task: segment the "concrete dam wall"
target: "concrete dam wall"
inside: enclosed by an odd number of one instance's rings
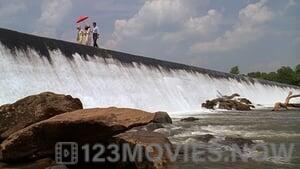
[[[105,107],[110,106],[138,108],[150,111],[165,111],[183,113],[202,110],[201,103],[208,99],[216,98],[217,90],[224,94],[238,93],[242,96],[251,100],[255,103],[270,107],[275,102],[284,100],[289,91],[300,92],[300,87],[281,84],[268,81],[254,79],[243,76],[236,76],[231,74],[165,61],[103,49],[98,49],[73,43],[30,35],[4,29],[0,29],[0,105],[13,102],[25,96],[47,91],[68,94],[81,99],[85,107]]]

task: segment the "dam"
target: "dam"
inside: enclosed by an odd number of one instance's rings
[[[290,90],[300,94],[300,87],[282,84],[268,81],[255,79],[240,75],[235,75],[172,62],[159,60],[105,49],[98,49],[69,42],[35,36],[4,29],[0,29],[0,105],[14,102],[19,99],[29,95],[35,94],[46,91],[72,95],[81,99],[85,108],[94,107],[106,107],[111,106],[137,108],[149,111],[164,111],[181,113],[204,110],[200,107],[205,100],[215,98],[219,91],[223,94],[229,95],[233,93],[239,93],[242,97],[246,97],[256,104],[260,104],[264,106],[271,106],[276,102],[284,100]]]

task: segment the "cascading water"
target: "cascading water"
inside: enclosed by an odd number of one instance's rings
[[[241,76],[234,76],[229,74],[163,61],[147,58],[101,49],[96,49],[89,47],[66,42],[33,36],[11,31],[0,29],[0,105],[13,102],[23,97],[34,94],[46,91],[68,94],[80,98],[86,107],[103,107],[110,106],[138,108],[151,111],[187,112],[201,109],[201,103],[208,99],[216,98],[217,90],[224,94],[240,93],[240,95],[249,99],[255,103],[270,106],[278,101],[283,101],[289,91],[300,92],[300,88],[266,81],[257,80]]]

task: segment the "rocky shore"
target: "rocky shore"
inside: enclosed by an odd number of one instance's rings
[[[83,159],[84,157],[79,153],[78,163],[71,165],[66,165],[56,164],[55,159],[55,145],[59,142],[76,142],[79,146],[98,143],[105,145],[113,144],[118,145],[128,144],[132,149],[135,145],[139,145],[144,149],[149,145],[153,144],[166,145],[172,146],[168,138],[161,134],[152,132],[154,130],[162,127],[162,123],[172,123],[172,120],[166,112],[148,112],[141,110],[125,108],[115,108],[117,107],[102,108],[84,109],[80,100],[71,96],[48,92],[23,98],[12,104],[2,105],[0,109],[0,168],[7,169],[42,169],[46,168],[51,169],[76,168],[81,169],[98,168],[109,168],[124,169],[128,168],[139,169],[164,169],[171,165],[171,163],[164,149],[163,158],[150,161],[143,157],[142,161],[121,161],[97,163],[86,163]],[[103,153],[103,157],[108,157],[114,152],[107,150]],[[150,156],[155,156],[157,153],[154,149]]]

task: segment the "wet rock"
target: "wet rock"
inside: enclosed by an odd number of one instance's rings
[[[192,122],[197,121],[200,119],[193,117],[187,117],[189,118],[184,118],[179,121],[186,122]]]
[[[235,97],[239,97],[241,96],[237,93],[235,93],[229,96],[225,95],[220,98],[222,98],[227,100],[231,100],[235,98]]]
[[[251,101],[245,98],[242,98],[232,99],[238,95],[234,94],[232,96],[228,97],[223,96],[222,98],[218,98],[211,100],[207,100],[204,104],[203,102],[202,107],[204,107],[208,109],[215,109],[215,108],[228,110],[232,110],[247,111],[251,110],[251,108],[256,108],[252,105]]]
[[[184,144],[195,144],[199,141],[197,139],[193,138],[187,138],[184,142]],[[184,152],[184,151],[183,150],[183,152]]]
[[[201,141],[207,143],[214,138],[216,137],[210,134],[204,134],[206,135],[201,135],[193,137],[195,139],[199,141]]]
[[[232,110],[234,109],[235,110],[243,111],[247,111],[251,110],[251,106],[249,105],[247,105],[238,101],[234,100],[226,100],[228,101],[224,101],[219,103],[219,107],[217,108],[221,109]]]
[[[164,126],[162,124],[158,123],[150,123],[144,126],[135,127],[130,130],[131,131],[151,131],[151,132],[157,129],[164,128]]]
[[[218,107],[219,109],[230,110],[234,109],[235,105],[234,103],[227,101],[222,101],[224,102],[220,102]]]
[[[171,135],[171,131],[165,128],[160,128],[153,131],[154,132],[159,133],[165,136],[165,137],[169,137]]]
[[[69,95],[56,94],[50,92],[47,92],[36,95],[29,96],[20,100],[12,104],[7,104],[0,107],[0,140],[3,140],[13,133],[28,126],[32,124],[49,118],[62,113],[78,110],[83,108],[80,100]]]
[[[251,105],[243,104],[245,103],[236,102],[235,105],[234,109],[241,111],[250,111],[252,106]]]
[[[215,99],[213,100],[206,100],[206,102],[204,103],[202,103],[202,107],[209,109],[214,109],[215,107],[215,105],[216,107],[219,101]]]
[[[240,147],[242,149],[246,146],[251,146],[255,144],[252,140],[244,138],[236,137],[225,137],[224,143],[228,145],[236,145]]]
[[[155,115],[155,117],[153,121],[155,123],[165,123],[172,124],[172,120],[170,116],[169,116],[167,112],[156,112]]]
[[[135,160],[131,165],[130,168],[141,169],[165,169],[169,167],[171,165],[169,155],[167,150],[165,147],[169,147],[171,152],[173,151],[172,149],[172,145],[168,139],[162,135],[158,133],[152,132],[146,132],[142,131],[140,132],[130,132],[120,134],[114,137],[116,143],[121,145],[122,144],[126,143],[130,145],[133,148],[138,145],[142,147],[144,151],[148,147],[153,145],[157,145],[160,146],[161,150],[158,149],[154,147],[154,151],[150,153],[150,157],[154,160],[149,160],[148,157],[147,159],[144,152],[143,155],[142,161]],[[127,168],[128,163],[121,162],[119,165],[118,163],[118,165],[120,169]],[[163,151],[161,155],[159,151]]]
[[[238,101],[247,105],[252,105],[252,103],[249,99],[245,98],[239,98]]]
[[[183,127],[174,127],[170,129],[170,136],[172,136],[180,134],[186,131]]]
[[[5,161],[15,161],[23,159],[33,159],[42,158],[53,154],[55,142],[76,142],[80,144],[82,143],[105,142],[110,138],[117,134],[122,133],[134,127],[145,125],[153,121],[155,114],[140,110],[123,108],[96,108],[94,109],[85,109],[64,113],[32,125],[25,128],[14,133],[10,137],[3,141],[0,147],[0,160]]]

